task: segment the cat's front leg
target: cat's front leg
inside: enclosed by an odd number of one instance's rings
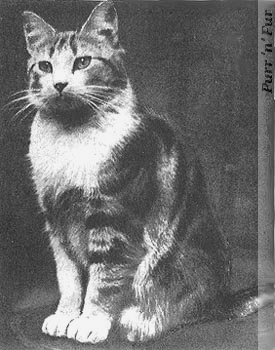
[[[80,315],[82,302],[83,290],[81,283],[81,279],[79,271],[76,265],[68,256],[60,243],[59,239],[56,237],[51,237],[51,244],[55,258],[57,275],[60,294],[60,300],[56,312],[45,319],[42,327],[42,331],[50,336],[63,337],[67,337],[67,329],[69,324]]]
[[[67,337],[83,343],[91,343],[93,344],[102,342],[106,340],[112,325],[113,319],[112,312],[108,309],[108,304],[110,304],[110,300],[103,300],[100,290],[102,286],[102,279],[104,276],[104,266],[100,264],[92,264],[89,269],[89,278],[82,314],[70,323],[67,329]],[[104,309],[101,305],[105,305]]]

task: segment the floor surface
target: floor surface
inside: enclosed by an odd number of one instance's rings
[[[13,350],[22,349],[29,349],[40,350],[44,349],[53,350],[86,350],[90,349],[99,350],[109,349],[116,350],[132,349],[134,347],[141,350],[174,350],[178,349],[191,350],[196,350],[200,349],[207,350],[254,350],[258,349],[258,320],[256,314],[243,320],[216,322],[186,327],[169,334],[151,344],[138,345],[134,346],[125,341],[120,339],[119,335],[114,332],[108,341],[99,345],[84,345],[65,339],[52,338],[41,333],[41,326],[44,318],[54,310],[49,307],[45,307],[32,310],[26,310],[13,316],[11,323],[11,328],[14,335]]]

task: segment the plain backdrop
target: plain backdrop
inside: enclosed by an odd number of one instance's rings
[[[240,284],[257,282],[257,2],[179,2],[170,1],[139,1],[117,2],[117,8],[120,20],[120,40],[127,53],[127,67],[134,88],[140,100],[157,111],[166,114],[177,123],[183,138],[195,148],[204,168],[213,209],[222,229],[229,239],[237,267],[246,270],[246,280],[235,274],[235,290]],[[17,110],[3,107],[9,100],[11,94],[26,87],[26,62],[28,55],[25,49],[21,14],[24,9],[34,11],[59,30],[72,30],[82,25],[94,6],[94,2],[84,1],[0,1],[0,77],[1,81],[0,100],[1,107],[0,124],[0,244],[1,301],[4,306],[10,308],[22,297],[23,291],[55,282],[54,265],[47,238],[43,232],[43,217],[39,212],[31,179],[27,157],[31,116],[24,120],[24,116],[13,118]]]

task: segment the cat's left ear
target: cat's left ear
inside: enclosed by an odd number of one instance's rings
[[[118,44],[118,18],[116,10],[114,6],[113,1],[109,0],[106,0],[95,7],[94,9],[82,27],[79,33],[79,37],[88,37],[92,35],[96,35],[100,36],[105,37],[111,40],[113,44]]]

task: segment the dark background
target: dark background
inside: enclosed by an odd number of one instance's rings
[[[127,67],[134,88],[142,101],[156,110],[167,114],[174,120],[186,141],[193,145],[203,165],[208,184],[210,198],[221,227],[230,241],[233,254],[233,288],[238,289],[240,285],[248,286],[257,280],[257,80],[257,2],[179,2],[170,1],[140,1],[116,2],[120,21],[120,40],[127,52]],[[30,118],[23,120],[23,116],[13,120],[14,110],[2,108],[0,120],[0,271],[1,275],[0,290],[1,304],[5,307],[17,305],[19,301],[38,286],[55,285],[54,265],[47,239],[43,232],[43,219],[38,210],[30,176],[29,164],[25,158],[28,151]],[[21,14],[24,9],[34,11],[59,30],[72,30],[82,25],[95,5],[91,2],[49,1],[1,1],[0,6],[0,76],[1,81],[0,108],[7,103],[11,94],[26,87],[26,62],[28,55],[25,49]]]

